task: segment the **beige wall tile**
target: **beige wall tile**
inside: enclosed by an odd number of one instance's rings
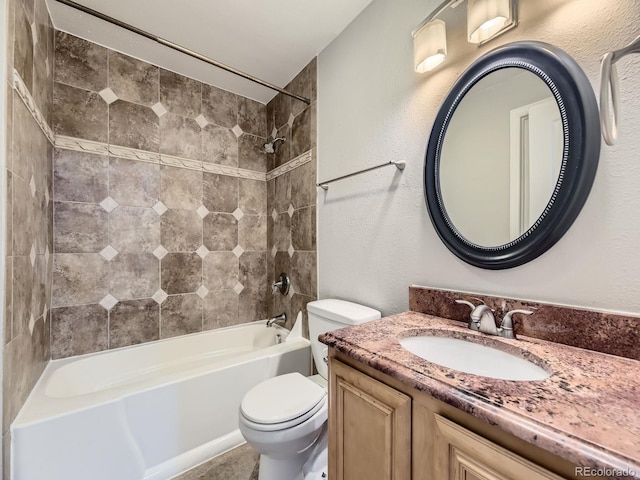
[[[52,309],[51,324],[51,353],[53,359],[62,358],[104,350],[107,348],[108,330],[108,312],[101,305],[93,304],[58,308]]]
[[[239,205],[238,201],[239,195],[239,182],[243,180],[234,177],[209,173],[203,173],[203,204],[209,211],[213,212],[232,213]]]
[[[231,129],[238,123],[238,96],[230,92],[206,84],[202,86],[202,113],[208,121],[213,124]]]
[[[169,296],[161,306],[161,338],[167,338],[202,331],[202,299],[196,294],[181,295]]]
[[[148,299],[124,301],[118,302],[109,313],[109,347],[110,349],[123,347],[158,340],[160,328],[159,323],[160,313],[159,315],[160,307],[153,299]]]
[[[202,97],[201,83],[195,80],[167,70],[160,69],[160,101],[168,111],[174,113],[192,118],[196,117],[201,113]]]
[[[108,275],[109,269],[107,260],[98,254],[54,254],[52,306],[64,306],[99,303],[108,293]]]
[[[132,148],[154,152],[159,152],[160,144],[160,120],[156,114],[151,108],[122,100],[117,100],[109,106],[109,143]]]
[[[56,35],[55,50],[55,62],[54,75],[55,81],[93,92],[98,92],[107,87],[107,49],[96,44],[64,32],[58,31]]]
[[[109,195],[108,157],[102,155],[66,150],[54,149],[54,178],[55,188],[53,194],[54,200],[90,203],[98,204]]]

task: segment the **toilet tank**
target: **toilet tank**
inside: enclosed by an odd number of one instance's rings
[[[327,346],[318,341],[318,336],[326,332],[349,326],[355,325],[380,318],[382,313],[372,308],[343,300],[333,299],[325,299],[311,302],[307,304],[309,327],[309,333],[314,361],[319,374],[326,379],[328,378],[328,366],[324,359],[327,357]]]

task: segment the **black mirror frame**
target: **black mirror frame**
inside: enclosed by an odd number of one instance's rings
[[[579,214],[589,194],[596,173],[600,151],[600,136],[599,113],[594,92],[586,75],[572,57],[562,50],[552,45],[541,42],[528,41],[508,44],[491,51],[474,62],[458,79],[446,97],[436,117],[428,143],[424,173],[425,198],[432,223],[444,244],[457,256],[464,261],[478,267],[497,270],[515,267],[535,259],[549,249],[565,234]],[[563,124],[564,142],[563,158],[559,178],[549,203],[540,217],[523,235],[506,244],[493,247],[479,246],[464,238],[452,223],[445,210],[440,190],[439,173],[440,156],[446,130],[457,107],[464,96],[479,80],[494,71],[509,67],[523,68],[535,74],[548,85],[558,104]]]

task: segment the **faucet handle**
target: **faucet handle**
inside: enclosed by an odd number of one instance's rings
[[[477,315],[479,307],[487,307],[483,304],[476,306],[472,303],[466,300],[456,299],[455,302],[459,304],[463,304],[468,306],[471,308],[470,317],[468,325],[468,328],[475,331],[479,331],[480,315]]]
[[[513,330],[513,322],[512,317],[514,314],[518,314],[531,315],[533,312],[529,310],[520,309],[516,309],[508,312],[504,317],[501,324],[499,331],[500,336],[504,338],[512,339],[516,339],[515,333]]]

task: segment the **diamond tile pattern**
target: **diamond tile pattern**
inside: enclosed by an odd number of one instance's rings
[[[168,209],[161,201],[158,201],[152,208],[158,215],[162,216]]]
[[[110,88],[106,88],[104,89],[98,93],[107,104],[110,104],[114,102],[119,98],[117,96]]]
[[[161,245],[160,245],[152,252],[155,257],[161,260],[163,258],[168,254],[168,251]]]
[[[162,304],[168,297],[167,293],[164,290],[160,289],[152,295],[152,299],[158,303],[158,304]]]
[[[205,297],[209,292],[209,290],[203,285],[196,290],[196,294],[201,298],[204,299]]]
[[[109,196],[103,200],[100,204],[101,207],[108,212],[112,212],[114,209],[118,207],[118,203],[110,196]]]
[[[239,208],[238,208],[234,210],[232,214],[236,220],[240,220],[244,215],[243,211]]]
[[[80,70],[69,74],[78,78],[86,70],[96,77],[78,82],[59,82],[58,96],[73,105],[88,96],[75,91],[91,92],[97,116],[105,116],[90,129],[83,126],[94,118],[84,114],[68,120],[83,139],[114,144],[113,154],[120,146],[146,151],[119,155],[77,152],[76,162],[54,156],[57,184],[43,184],[38,171],[32,181],[30,170],[21,175],[24,193],[49,202],[77,202],[93,205],[101,216],[104,235],[90,249],[81,244],[82,254],[63,253],[73,278],[54,280],[53,329],[64,307],[66,326],[83,329],[71,340],[57,336],[56,358],[118,346],[118,342],[139,342],[266,318],[274,307],[290,313],[300,310],[315,296],[315,261],[315,243],[301,243],[297,237],[314,238],[316,225],[307,226],[315,217],[315,160],[265,183],[263,174],[292,160],[293,149],[281,148],[279,158],[266,156],[262,148],[268,136],[287,136],[300,154],[316,145],[305,138],[307,124],[302,123],[303,110],[279,99],[268,107],[174,74],[164,75],[157,67],[82,41],[67,54],[78,55]],[[31,238],[21,249],[22,260],[28,269],[30,243],[36,240],[31,260],[35,272],[50,273],[55,256],[45,240]],[[281,272],[299,271],[296,289],[273,306],[266,284]],[[33,309],[36,337],[44,325],[38,323],[43,302]],[[117,132],[135,137],[129,144],[115,141]],[[120,111],[123,122],[112,122],[111,112]],[[64,166],[77,163],[77,169]]]
[[[204,245],[201,245],[196,251],[197,255],[204,259],[207,255],[208,255],[209,251]]]
[[[209,210],[203,205],[201,205],[196,211],[196,212],[201,218],[205,218],[209,213]]]
[[[30,317],[28,325],[29,330],[31,335],[33,335],[33,333],[35,325],[35,320],[33,314],[31,314]]]
[[[195,120],[201,128],[204,128],[208,123],[208,122],[205,117],[201,114],[199,116],[195,118]]]
[[[118,251],[109,245],[103,249],[100,253],[100,255],[108,261],[110,261],[118,255]]]
[[[33,175],[32,176],[29,183],[29,184],[32,197],[34,197],[36,193],[36,190],[35,179]]]
[[[167,112],[166,108],[159,102],[155,104],[154,104],[151,108],[158,117],[160,117],[164,116]]]
[[[108,311],[109,311],[118,303],[118,299],[117,299],[113,296],[111,294],[107,294],[99,303],[100,305]]]

